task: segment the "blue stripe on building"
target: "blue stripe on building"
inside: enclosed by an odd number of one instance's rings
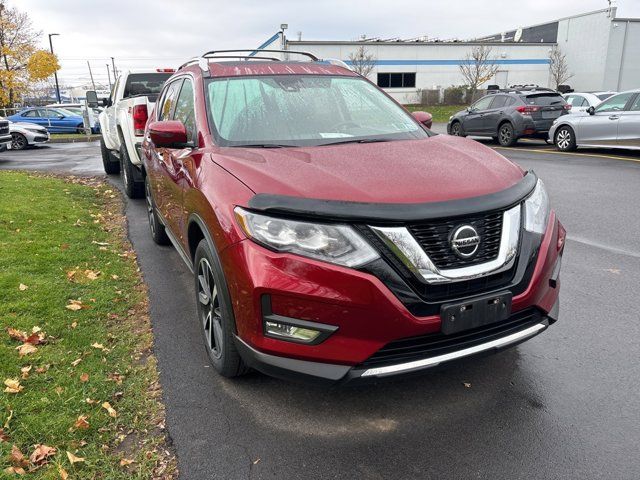
[[[417,66],[421,65],[436,66],[458,66],[466,62],[465,60],[423,60],[408,59],[404,60],[375,60],[376,66]],[[542,59],[496,59],[489,63],[500,65],[546,65],[550,64],[550,60],[546,58]],[[349,60],[344,60],[349,66],[353,63]]]

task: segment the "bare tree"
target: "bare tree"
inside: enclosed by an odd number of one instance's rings
[[[359,74],[366,77],[372,72],[376,64],[376,59],[374,55],[368,53],[364,46],[360,45],[356,50],[356,51],[349,54],[349,58],[351,63],[352,69]]]
[[[481,45],[475,47],[469,52],[466,55],[459,65],[460,71],[466,83],[470,89],[471,98],[481,85],[495,76],[498,69],[498,65],[491,56],[492,51],[491,47]]]
[[[551,77],[556,89],[557,89],[559,85],[563,84],[571,78],[573,77],[573,73],[570,73],[566,57],[558,46],[554,46],[550,51],[549,55],[550,65],[549,65]]]

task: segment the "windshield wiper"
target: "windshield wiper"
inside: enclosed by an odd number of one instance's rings
[[[389,142],[394,140],[387,139],[377,138],[370,139],[353,139],[327,143],[322,144],[319,146],[326,146],[342,144],[355,143],[362,143],[360,144],[369,143],[374,143]]]
[[[256,148],[275,148],[294,147],[294,145],[280,144],[268,143],[264,143],[266,144],[245,144],[231,145],[231,147],[235,147]]]

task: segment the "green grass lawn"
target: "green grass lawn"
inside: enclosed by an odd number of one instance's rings
[[[0,364],[0,478],[12,478],[16,470],[24,469],[28,478],[46,479],[69,478],[170,478],[175,464],[164,446],[163,419],[155,360],[150,354],[152,340],[146,306],[146,294],[131,247],[126,238],[120,193],[101,181],[42,177],[23,173],[0,172]]]
[[[450,116],[466,108],[466,105],[431,105],[427,106],[421,105],[404,105],[410,111],[426,111],[432,114],[434,123],[444,123],[448,122]]]

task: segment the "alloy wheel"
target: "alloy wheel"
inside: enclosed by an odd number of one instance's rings
[[[571,133],[568,129],[564,128],[558,132],[556,139],[557,146],[562,150],[569,148],[572,140]]]
[[[155,216],[152,198],[151,196],[150,185],[147,180],[145,187],[145,191],[146,195],[145,194],[147,210],[149,224],[152,235],[156,236],[155,235],[156,231]]]
[[[25,148],[27,146],[27,142],[25,137],[23,135],[19,134],[12,134],[12,140],[11,145],[12,149],[16,150],[20,150]]]
[[[460,124],[456,122],[451,127],[451,134],[454,136],[460,136]]]
[[[504,144],[508,144],[510,142],[512,135],[511,129],[506,125],[501,128],[499,133],[500,137],[500,143]]]
[[[221,309],[218,296],[217,288],[214,281],[211,266],[207,258],[202,258],[199,263],[198,268],[198,290],[199,314],[203,327],[205,338],[206,346],[212,357],[218,359],[222,356],[223,342],[222,317]]]

